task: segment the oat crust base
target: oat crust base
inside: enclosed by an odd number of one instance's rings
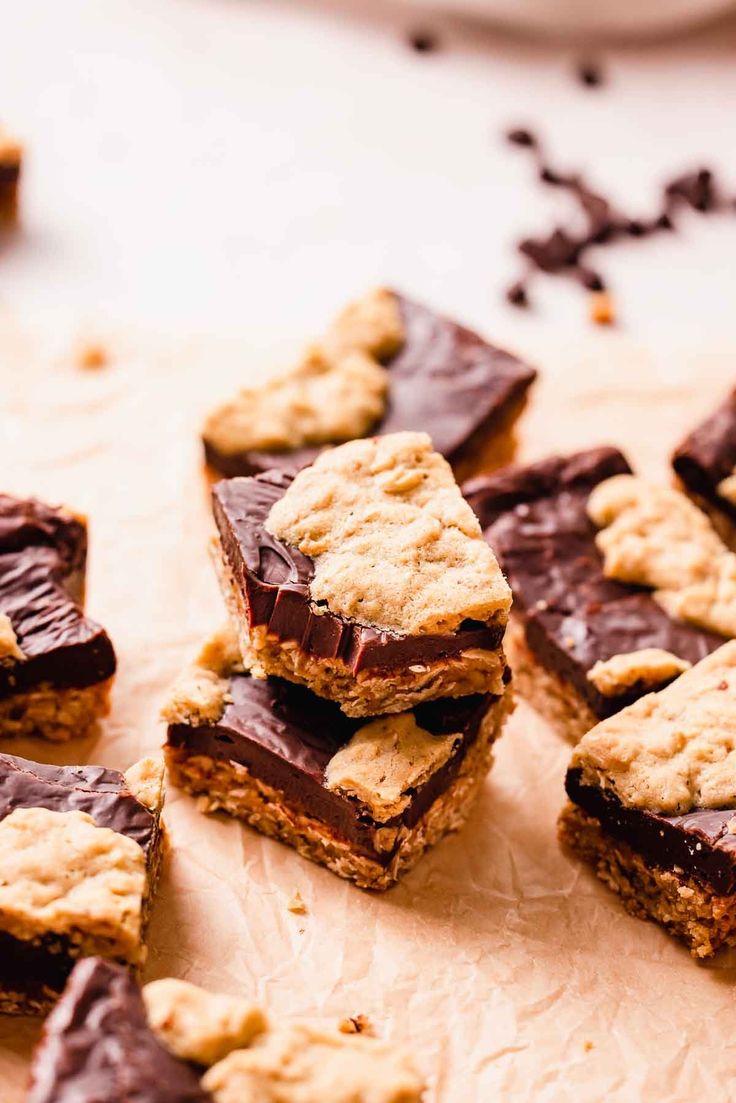
[[[736,895],[719,896],[704,884],[685,874],[650,867],[641,856],[626,843],[617,841],[603,831],[600,822],[569,802],[561,813],[558,825],[560,844],[574,855],[592,866],[596,874],[611,890],[619,895],[626,910],[635,917],[659,923],[670,933],[687,944],[693,957],[699,959],[711,957],[722,947],[736,945]]]
[[[59,689],[44,682],[30,692],[15,694],[0,701],[0,736],[39,736],[53,742],[64,742],[70,739],[89,735],[98,720],[108,714],[110,709],[110,694],[114,678],[87,687]]]

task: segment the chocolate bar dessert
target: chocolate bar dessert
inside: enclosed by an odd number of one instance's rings
[[[345,308],[320,341],[308,349],[291,373],[256,387],[245,388],[208,417],[203,433],[206,462],[222,476],[251,475],[274,469],[293,473],[312,463],[324,447],[371,434],[387,434],[405,430],[423,430],[431,436],[435,448],[450,461],[459,479],[510,461],[516,446],[514,430],[536,372],[509,353],[492,346],[470,330],[393,291],[379,289]]]

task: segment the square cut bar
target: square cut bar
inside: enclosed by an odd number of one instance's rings
[[[0,735],[40,735],[53,741],[84,735],[109,708],[109,694],[117,663],[112,644],[105,630],[85,615],[83,609],[87,540],[86,521],[62,509],[53,508],[33,499],[24,500],[0,494]]]
[[[22,157],[22,148],[19,142],[9,134],[0,125],[0,228],[15,221],[18,203],[18,191],[20,178]]]
[[[97,766],[50,766],[7,755],[0,755],[0,1013],[35,1014],[46,1011],[58,997],[76,961],[82,956],[101,955],[137,970],[145,960],[144,934],[161,862],[163,841],[160,817],[163,800],[163,762],[145,758],[123,774]]]
[[[100,958],[89,958],[76,965],[60,1000],[48,1019],[32,1058],[27,1103],[241,1103],[422,1103],[425,1085],[408,1050],[365,1034],[347,1033],[330,1022],[290,1020],[272,1022],[260,1007],[241,997],[212,993],[187,982],[165,977],[141,988],[124,969]]]
[[[680,672],[672,662],[661,664],[662,654],[693,664],[723,644],[723,637],[694,625],[673,621],[647,590],[605,576],[604,559],[596,543],[597,530],[588,514],[588,501],[593,490],[607,479],[632,472],[623,454],[612,448],[599,448],[564,457],[551,458],[525,467],[515,467],[465,483],[463,489],[510,583],[514,596],[514,610],[507,634],[509,657],[517,690],[566,737],[577,740],[593,726],[651,690],[660,688]],[[614,668],[638,657],[642,659],[641,670],[631,663],[619,685],[613,677],[607,686],[593,674],[605,664]],[[653,655],[659,659],[659,668],[647,666]]]
[[[209,415],[203,434],[206,462],[222,476],[253,475],[273,468],[294,472],[312,463],[323,447],[361,436],[409,430],[426,431],[461,479],[511,461],[516,447],[515,427],[537,372],[509,353],[491,345],[474,332],[393,291],[380,288],[346,308],[319,344],[311,348],[291,373],[259,388],[248,388]]]
[[[736,390],[735,388],[713,414],[687,436],[674,452],[672,461],[675,472],[687,493],[708,514],[717,530],[730,547],[736,550]]]
[[[512,597],[493,555],[485,546],[476,519],[458,491],[449,467],[423,434],[410,433],[351,442],[323,454],[295,477],[279,472],[223,481],[213,488],[213,510],[221,539],[214,561],[248,667],[256,676],[275,675],[302,684],[321,696],[337,701],[349,716],[368,716],[404,711],[424,701],[476,693],[501,694],[505,660],[501,643]]]
[[[223,810],[295,848],[301,854],[365,888],[386,890],[414,865],[423,853],[449,832],[460,828],[469,814],[491,765],[494,742],[511,707],[511,696],[476,695],[424,704],[411,712],[370,721],[350,719],[336,705],[279,678],[257,679],[242,671],[235,637],[230,630],[212,638],[175,686],[162,714],[169,724],[165,754],[171,782],[199,798],[202,811]]]
[[[620,896],[623,904],[633,915],[657,922],[688,945],[695,958],[707,958],[725,945],[736,945],[736,642],[730,641],[657,694],[646,696],[591,730],[577,746],[565,780],[569,801],[559,821],[560,840],[572,853],[592,865],[598,877]]]

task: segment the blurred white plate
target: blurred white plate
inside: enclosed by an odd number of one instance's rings
[[[673,32],[703,21],[734,7],[734,0],[604,0],[597,3],[593,0],[403,0],[415,6],[426,6],[480,16],[520,28],[563,35],[629,35]]]

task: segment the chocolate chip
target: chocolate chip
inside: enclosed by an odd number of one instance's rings
[[[408,37],[409,44],[414,51],[420,53],[426,53],[437,52],[440,47],[439,40],[435,34],[426,30],[417,30],[410,33]]]
[[[506,292],[506,299],[510,304],[520,308],[525,308],[529,306],[529,300],[527,290],[523,282],[519,281],[510,286]]]
[[[604,82],[604,75],[600,66],[592,61],[583,61],[578,64],[576,72],[579,80],[583,85],[589,88],[593,88],[600,87]]]
[[[536,148],[537,144],[536,138],[529,130],[522,128],[513,128],[506,132],[506,140],[512,144],[528,148]]]

